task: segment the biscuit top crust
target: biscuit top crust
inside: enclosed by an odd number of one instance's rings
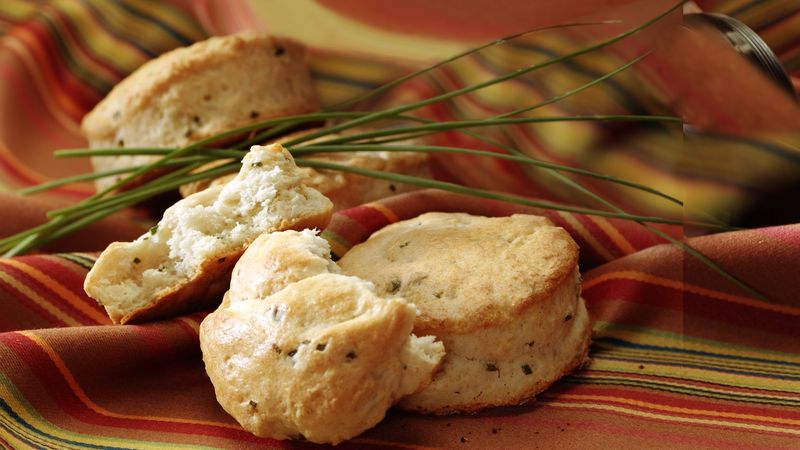
[[[109,93],[84,119],[81,125],[84,135],[90,139],[102,139],[114,134],[116,129],[152,105],[164,103],[161,97],[177,82],[206,74],[224,75],[212,70],[226,70],[237,71],[255,69],[235,63],[239,61],[261,61],[261,59],[253,59],[252,55],[269,54],[276,61],[269,67],[261,67],[260,73],[252,73],[252,83],[263,84],[265,79],[278,80],[288,74],[282,74],[283,66],[292,67],[286,70],[296,70],[296,61],[305,64],[305,48],[300,44],[285,38],[280,38],[257,32],[244,32],[233,35],[212,37],[189,46],[177,48],[143,64],[137,70],[117,84]],[[224,110],[225,103],[207,107],[212,110]],[[260,111],[259,120],[273,115],[266,111]],[[315,110],[317,106],[315,99],[306,110]],[[223,89],[235,89],[235,86],[224,86],[224,80],[219,80]],[[201,126],[195,139],[204,134]],[[274,78],[262,72],[275,73]],[[297,76],[309,77],[304,73],[297,73]],[[225,92],[214,92],[221,97]],[[242,114],[251,114],[248,110]],[[202,97],[199,92],[195,96]],[[185,100],[189,103],[195,100]]]
[[[368,279],[374,282],[380,295],[398,295],[415,304],[421,310],[415,325],[415,333],[428,333],[435,330],[456,333],[465,333],[510,322],[533,303],[547,300],[564,282],[572,282],[578,261],[578,247],[566,231],[553,225],[547,218],[530,215],[488,218],[461,213],[427,213],[416,218],[389,225],[373,234],[367,241],[352,248],[338,263],[345,273]]]

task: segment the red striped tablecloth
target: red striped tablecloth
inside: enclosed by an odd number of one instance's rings
[[[337,213],[323,234],[339,256],[384,225],[428,211],[463,211],[484,215],[541,212],[569,231],[580,245],[584,295],[595,323],[591,362],[526,405],[492,410],[473,416],[430,417],[391,411],[383,422],[341,448],[800,448],[800,226],[779,221],[799,208],[789,201],[770,217],[770,199],[800,178],[796,104],[779,97],[724,55],[704,65],[733,64],[737,71],[694,85],[699,72],[664,49],[663,32],[553,68],[548,72],[424,110],[422,114],[440,120],[488,115],[552,97],[617,67],[640,45],[657,49],[640,69],[624,73],[582,95],[544,108],[545,114],[686,113],[707,127],[685,139],[682,127],[567,124],[514,127],[491,135],[534,156],[637,180],[687,199],[682,209],[594,180],[585,185],[630,211],[696,217],[697,210],[739,220],[760,222],[759,228],[687,238],[689,243],[770,299],[760,301],[635,223],[528,208],[434,191],[405,194]],[[277,22],[284,19],[312,44],[310,64],[323,103],[330,104],[376,85],[422,63],[405,47],[389,57],[378,52],[395,39],[421,46],[418,54],[432,54],[552,20],[572,20],[604,4],[600,17],[628,20],[588,34],[573,30],[529,36],[454,63],[365,105],[374,109],[450,90],[567,50],[664,8],[661,2],[566,0],[544,12],[538,2],[494,2],[478,19],[471,2],[455,13],[455,2],[411,2],[398,12],[396,2],[318,1],[296,6],[300,18],[270,16],[276,7],[257,2],[56,0],[49,2],[5,0],[0,3],[0,183],[9,189],[88,169],[85,161],[55,162],[52,149],[85,145],[76,128],[81,118],[115,83],[154,55],[208,36],[246,28],[282,29]],[[305,448],[313,444],[262,440],[243,431],[217,404],[202,365],[197,333],[205,312],[148,324],[112,326],[101,308],[83,293],[82,282],[104,240],[135,235],[138,229],[128,216],[62,242],[49,253],[0,259],[0,444],[12,448]],[[486,158],[437,157],[437,176],[451,181],[577,204],[585,200],[544,175]],[[700,6],[738,16],[764,36],[791,71],[798,71],[798,7],[790,1],[699,1]],[[41,220],[42,211],[54,203],[79,199],[92,191],[88,185],[60,189],[46,200],[30,201],[0,190],[0,230],[4,235]],[[361,50],[328,47],[295,23],[318,29],[335,22],[350,41],[368,35]],[[711,95],[733,79],[754,82],[738,95]],[[485,144],[452,132],[437,142],[485,149]],[[671,49],[709,51],[676,33]],[[688,231],[675,226],[660,228],[680,240]],[[763,135],[765,122],[782,132]],[[752,108],[731,110],[736,101]]]

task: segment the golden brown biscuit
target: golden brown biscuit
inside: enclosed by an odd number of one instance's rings
[[[236,264],[234,270],[235,275],[231,279],[230,288],[226,295],[224,307],[241,300],[265,298],[300,280],[324,273],[341,273],[339,267],[331,260],[329,242],[317,235],[315,231],[307,229],[302,231],[286,231],[261,234],[248,248]]]
[[[290,40],[274,37],[260,33],[247,32],[234,35],[212,38],[164,54],[148,62],[118,84],[109,93],[82,121],[82,131],[92,148],[139,147],[180,147],[230,129],[260,120],[315,111],[320,107],[311,82],[305,60],[305,50],[303,46]],[[92,157],[92,163],[97,171],[142,165],[155,161],[155,156],[120,156],[111,157]],[[109,177],[96,181],[99,189],[109,186],[120,177]]]
[[[158,225],[132,243],[112,243],[101,255],[87,276],[84,285],[87,294],[101,303],[116,324],[158,318],[198,309],[218,299],[228,286],[233,265],[248,245],[263,232],[288,229],[323,228],[329,220],[332,206],[329,200],[317,191],[306,186],[289,153],[279,143],[268,147],[254,146],[243,160],[242,168],[236,178],[226,186],[212,188],[181,200],[167,210]]]
[[[339,262],[343,272],[375,282],[379,295],[398,295],[415,304],[421,312],[413,327],[416,334],[432,334],[444,342],[447,355],[445,365],[426,389],[401,401],[400,406],[407,409],[436,414],[477,411],[486,407],[517,404],[528,400],[585,360],[590,339],[591,325],[580,292],[577,245],[563,229],[553,226],[546,218],[526,215],[492,218],[464,214],[429,213],[412,219],[390,225],[373,234],[367,241],[352,248]]]
[[[327,243],[309,229],[302,232],[288,231],[264,234],[250,246],[235,267],[226,302],[202,322],[200,340],[207,372],[214,385],[218,401],[244,428],[260,436],[282,439],[303,437],[317,443],[336,443],[353,437],[378,423],[392,404],[400,397],[420,390],[428,384],[444,355],[443,345],[430,336],[419,338],[411,334],[417,309],[400,298],[385,299],[375,295],[373,285],[357,278],[338,274],[338,268],[330,259]]]

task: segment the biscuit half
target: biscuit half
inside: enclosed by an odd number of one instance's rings
[[[85,279],[84,288],[88,295],[101,303],[115,324],[165,317],[203,308],[220,299],[229,285],[232,267],[250,243],[264,232],[289,229],[324,228],[330,219],[332,205],[329,200],[317,191],[304,185],[302,176],[289,153],[277,143],[269,147],[255,146],[244,157],[241,171],[229,185],[211,188],[181,200],[167,210],[158,225],[132,242],[116,242],[104,250]]]
[[[414,325],[414,333],[434,335],[444,343],[447,356],[444,366],[425,390],[400,400],[400,408],[435,414],[477,411],[489,407],[523,403],[584,362],[590,341],[591,325],[580,291],[577,245],[563,229],[553,226],[546,218],[527,215],[491,218],[465,214],[430,213],[390,225],[373,234],[367,241],[354,247],[337,262],[345,273],[375,282],[379,294],[400,296],[415,304],[421,312]]]

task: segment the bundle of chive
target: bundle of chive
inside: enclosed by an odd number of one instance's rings
[[[469,50],[397,79],[363,95],[322,112],[265,120],[224,132],[181,148],[129,148],[65,150],[56,152],[57,157],[114,156],[123,155],[160,155],[160,159],[150,164],[69,177],[22,190],[23,194],[35,193],[67,184],[123,174],[128,174],[111,186],[70,207],[49,211],[48,222],[0,240],[0,252],[7,257],[19,255],[64,236],[114,213],[191,182],[238,172],[242,156],[250,146],[268,141],[286,131],[321,121],[330,121],[333,125],[292,139],[284,143],[300,166],[354,173],[360,175],[547,209],[636,221],[657,235],[673,243],[752,295],[764,299],[763,295],[731,275],[693,248],[648,225],[654,223],[695,226],[714,229],[727,229],[718,223],[687,222],[668,218],[630,214],[565,176],[564,172],[595,178],[646,192],[680,205],[682,201],[647,186],[583,169],[556,164],[532,158],[520,151],[472,130],[476,128],[520,124],[573,121],[681,122],[679,117],[640,115],[586,115],[530,118],[517,116],[575,95],[622,72],[647,56],[643,54],[607,73],[578,87],[536,104],[484,119],[437,122],[407,114],[411,111],[512,79],[516,77],[602,49],[640,32],[681,7],[681,2],[642,24],[611,38],[567,54],[521,68],[494,78],[419,101],[375,112],[348,112],[347,108],[452,61],[529,33],[544,30],[538,29],[500,39]],[[536,200],[520,196],[472,188],[448,182],[348,166],[326,161],[304,159],[304,154],[354,151],[448,152],[504,159],[549,170],[556,180],[604,205],[608,209],[595,209]],[[502,153],[429,145],[385,145],[399,141],[448,131],[459,132],[507,151]],[[341,132],[387,119],[399,122],[403,126],[342,134]],[[125,191],[117,189],[155,169],[170,169],[165,174]],[[215,143],[250,133],[250,137],[225,148],[216,148]],[[598,24],[594,22],[566,24],[548,28],[556,28]],[[203,167],[214,160],[223,162],[208,168]]]

